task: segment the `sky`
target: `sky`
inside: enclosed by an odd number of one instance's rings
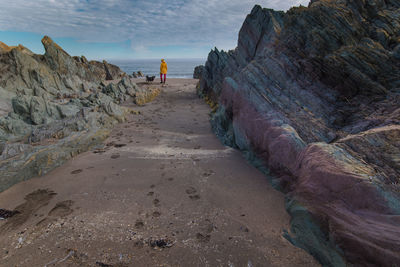
[[[309,0],[247,0],[206,0],[202,1],[194,0],[78,0],[0,0],[0,40],[8,45],[15,45],[22,44],[36,53],[44,54],[44,50],[40,41],[44,35],[48,35],[71,55],[84,55],[89,59],[117,59],[178,58],[206,58],[210,50],[215,47],[226,50],[232,49],[236,47],[239,30],[244,20],[255,4],[268,8],[285,11],[293,6],[308,5]]]

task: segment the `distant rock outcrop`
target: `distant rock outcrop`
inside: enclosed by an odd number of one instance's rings
[[[195,79],[200,79],[200,77],[201,77],[204,70],[204,66],[202,65],[198,65],[200,66],[196,66],[194,70],[193,77]]]
[[[257,166],[266,171],[265,166],[274,174],[273,184],[287,194],[287,208],[292,217],[292,230],[285,236],[294,244],[307,250],[325,266],[345,266],[350,263],[359,266],[397,266],[400,261],[400,54],[400,2],[396,0],[381,1],[343,0],[320,0],[311,2],[308,7],[295,7],[284,13],[255,6],[246,19],[240,31],[237,49],[227,52],[216,50],[210,52],[199,82],[199,94],[218,107],[212,119],[212,125],[217,135],[227,144],[244,151]]]
[[[98,144],[107,137],[114,124],[125,120],[125,115],[132,111],[119,105],[130,98],[138,104],[142,104],[154,98],[160,91],[155,88],[150,90],[141,89],[134,83],[116,66],[105,62],[89,61],[84,57],[72,57],[46,35],[42,40],[45,50],[45,55],[34,54],[22,46],[10,47],[0,42],[0,192],[16,183],[47,172],[62,164],[72,157]],[[105,82],[105,80],[118,80],[114,82]]]

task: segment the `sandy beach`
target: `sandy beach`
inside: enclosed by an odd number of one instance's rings
[[[158,78],[151,86],[160,86],[162,93],[152,102],[140,107],[130,103],[124,104],[140,113],[129,115],[127,122],[117,125],[110,136],[100,148],[79,155],[60,167],[44,176],[20,183],[0,193],[1,208],[12,210],[18,207],[21,213],[0,222],[0,266],[320,266],[307,252],[290,244],[282,235],[284,230],[289,230],[289,217],[284,208],[284,195],[271,187],[266,177],[248,163],[239,152],[222,145],[212,132],[209,121],[210,108],[195,94],[196,79],[168,79],[166,85],[161,86]],[[141,86],[148,86],[141,80],[134,80]]]

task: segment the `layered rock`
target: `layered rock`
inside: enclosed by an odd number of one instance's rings
[[[110,64],[105,61],[101,62],[89,61],[84,57],[72,57],[48,37],[44,37],[42,41],[45,48],[45,55],[37,55],[20,46],[14,48],[1,44],[0,59],[0,126],[0,192],[16,183],[38,175],[42,175],[62,164],[72,157],[97,145],[106,138],[114,125],[125,120],[126,115],[133,111],[118,105],[130,99],[141,104],[152,99],[144,97],[150,94],[154,97],[159,93],[158,89],[147,90],[140,88],[134,83],[116,66]],[[104,82],[109,79],[118,80],[113,82]]]
[[[105,62],[88,61],[84,58],[77,59],[72,57],[48,37],[46,35],[42,40],[45,50],[45,55],[36,55],[32,53],[28,53],[20,46],[11,49],[3,49],[3,52],[0,51],[0,88],[9,92],[14,93],[18,91],[24,94],[40,96],[44,93],[54,96],[60,93],[65,94],[78,93],[82,91],[86,91],[96,89],[99,81],[109,78],[116,79],[121,78],[124,74],[118,67]]]
[[[225,143],[243,150],[254,163],[261,167],[267,166],[274,175],[273,184],[288,195],[287,209],[292,216],[292,230],[285,236],[293,243],[307,250],[323,264],[330,266],[344,266],[348,263],[365,266],[396,266],[400,261],[400,141],[400,66],[398,57],[400,42],[400,1],[327,0],[311,1],[308,7],[293,8],[285,13],[255,6],[246,19],[240,31],[237,49],[227,52],[216,50],[210,52],[199,82],[199,94],[219,106],[212,118],[213,129]]]

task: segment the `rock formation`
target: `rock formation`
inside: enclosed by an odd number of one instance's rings
[[[398,266],[400,262],[400,59],[400,2],[396,0],[317,0],[310,3],[308,7],[295,7],[284,13],[255,6],[240,30],[237,49],[228,52],[216,50],[211,51],[200,78],[198,92],[218,108],[212,118],[213,129],[223,142],[244,151],[248,158],[262,170],[272,175],[271,182],[278,188],[287,194],[287,210],[292,215],[291,230],[284,235],[294,244],[305,249],[326,266],[345,266],[350,263],[359,266]]]
[[[202,75],[203,69],[204,71],[204,66],[202,65],[198,65],[200,66],[196,66],[194,70],[193,77],[195,79],[200,79],[200,78]]]
[[[130,98],[138,104],[142,104],[153,99],[159,92],[158,88],[141,89],[134,83],[118,67],[106,62],[89,61],[84,57],[72,57],[46,35],[42,40],[45,50],[45,55],[34,54],[22,46],[10,47],[0,42],[0,192],[16,183],[47,172],[62,164],[73,156],[101,143],[108,135],[114,124],[125,120],[125,115],[132,111],[119,105]],[[103,82],[103,80],[120,80],[117,82]]]

